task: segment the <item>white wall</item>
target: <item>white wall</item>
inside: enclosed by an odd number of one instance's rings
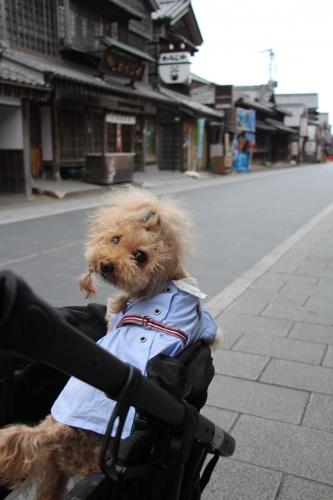
[[[0,105],[0,150],[12,150],[23,149],[23,135],[22,116],[22,112],[21,107],[13,106],[6,106]]]

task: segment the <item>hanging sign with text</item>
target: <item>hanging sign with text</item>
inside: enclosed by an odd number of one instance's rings
[[[133,81],[141,81],[143,76],[145,65],[141,62],[132,60],[126,57],[114,52],[112,48],[109,48],[104,51],[99,68],[99,72],[119,77],[128,78]]]

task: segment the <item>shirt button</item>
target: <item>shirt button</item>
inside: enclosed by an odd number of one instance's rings
[[[156,308],[155,307],[154,312],[155,315],[159,315],[161,312],[162,311],[158,308]]]
[[[171,293],[172,292],[172,288],[169,286],[167,287],[166,287],[164,291],[168,293]]]
[[[146,341],[147,339],[147,337],[145,336],[141,336],[139,339],[140,342],[142,343]]]

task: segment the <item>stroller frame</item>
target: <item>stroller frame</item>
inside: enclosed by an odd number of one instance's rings
[[[196,408],[183,400],[179,400],[141,374],[140,370],[120,360],[99,346],[61,318],[53,308],[35,294],[21,277],[10,270],[0,273],[0,349],[6,350],[33,363],[44,363],[68,375],[73,376],[103,391],[117,403],[109,422],[101,452],[100,465],[104,475],[117,482],[124,481],[131,478],[168,471],[164,500],[178,500],[181,486],[184,466],[190,456],[194,441],[200,448],[198,459],[185,486],[182,490],[182,500],[190,500],[201,469],[208,453],[215,455],[215,462],[219,456],[230,457],[235,450],[235,440],[222,429],[199,413]],[[169,463],[160,462],[126,467],[118,463],[118,456],[121,432],[130,406],[137,408],[140,414],[149,415],[165,423],[173,429],[169,445]],[[112,429],[116,420],[119,420],[111,456],[107,458],[106,454]],[[210,478],[206,477],[203,482],[207,483]]]

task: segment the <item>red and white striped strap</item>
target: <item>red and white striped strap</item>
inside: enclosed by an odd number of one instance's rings
[[[126,315],[120,320],[116,326],[116,328],[120,327],[126,324],[134,324],[145,328],[146,329],[152,329],[174,336],[178,337],[185,345],[188,339],[188,335],[183,331],[179,329],[167,326],[147,316],[133,315]]]

